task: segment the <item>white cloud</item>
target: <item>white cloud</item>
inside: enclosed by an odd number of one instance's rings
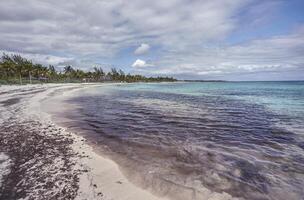
[[[142,68],[146,67],[153,66],[152,64],[147,64],[146,61],[139,59],[137,59],[132,65],[132,67],[137,68]]]
[[[208,0],[204,1],[198,0],[189,1],[185,0],[132,0],[128,1],[120,0],[92,0],[88,1],[74,0],[68,0],[64,2],[51,0],[40,1],[34,0],[12,0],[8,1],[0,1],[0,51],[21,52],[38,60],[54,64],[73,63],[78,64],[85,68],[94,63],[105,62],[110,65],[109,60],[118,60],[121,52],[137,44],[141,44],[134,52],[135,56],[149,52],[150,46],[157,47],[149,59],[153,61],[153,66],[140,59],[134,62],[132,70],[137,69],[144,73],[157,73],[203,75],[201,76],[258,72],[259,71],[284,71],[303,66],[304,40],[303,36],[304,31],[299,30],[289,35],[278,36],[261,39],[249,40],[241,44],[227,44],[227,38],[236,32],[243,34],[243,27],[259,27],[259,23],[266,23],[272,16],[272,8],[281,5],[274,0],[267,1],[253,0]]]
[[[142,43],[134,52],[135,55],[139,55],[146,54],[150,49],[150,45],[145,43]]]
[[[6,51],[1,51],[0,49],[0,54],[7,54],[9,55],[14,54],[18,54],[27,59],[30,60],[35,63],[40,63],[46,65],[61,65],[62,63],[71,62],[74,60],[73,58],[56,56],[41,54],[37,54],[25,53]]]
[[[263,72],[267,73],[272,72],[278,72],[283,74],[295,70],[304,70],[304,57],[302,56],[304,52],[304,28],[300,28],[289,35],[275,36],[269,38],[252,40],[252,41],[240,44],[233,45],[211,46],[199,49],[193,49],[196,50],[191,52],[185,51],[169,51],[158,60],[154,62],[156,67],[152,68],[144,68],[148,74],[151,71],[160,74],[164,74],[179,75],[184,74],[196,76],[201,75],[204,77],[221,76],[233,74],[236,75],[246,73],[258,73]]]
[[[78,0],[74,1],[69,0],[65,2],[49,0],[44,1],[30,0],[12,0],[8,1],[0,1],[0,50],[17,51],[28,53],[59,55],[70,55],[76,58],[86,56],[93,58],[105,58],[114,57],[122,50],[139,43],[143,43],[142,48],[147,49],[147,44],[160,46],[166,49],[179,49],[206,41],[224,38],[235,27],[236,22],[233,18],[236,10],[243,5],[244,0],[236,0],[228,2],[226,0],[208,1],[203,2],[195,0],[190,3],[183,0],[156,0],[152,1],[134,0],[126,2],[122,0],[102,1],[97,0],[83,1]]]

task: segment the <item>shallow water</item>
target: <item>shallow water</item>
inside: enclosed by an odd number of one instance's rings
[[[174,185],[180,189],[191,190],[190,194],[183,199],[200,199],[199,194],[205,195],[206,189],[211,191],[220,193],[225,192],[235,197],[247,199],[304,199],[304,82],[215,82],[213,83],[188,83],[126,84],[115,86],[108,86],[96,87],[84,90],[67,102],[78,107],[72,112],[66,113],[66,118],[73,119],[69,124],[70,127],[81,129],[91,135],[94,141],[101,146],[121,164],[127,168],[132,169],[144,177],[146,187],[153,185],[155,181],[162,181],[168,185]],[[170,187],[162,185],[154,189],[163,194],[170,193]]]

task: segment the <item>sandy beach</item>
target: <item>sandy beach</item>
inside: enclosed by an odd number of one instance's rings
[[[213,96],[185,95],[166,91],[167,86],[178,92],[184,86],[191,88],[188,83],[170,84],[127,84],[123,83],[77,84],[49,84],[14,86],[0,86],[0,199],[8,200],[19,199],[29,200],[33,199],[124,200],[156,200],[160,199],[183,200],[203,200],[286,199],[299,200],[303,195],[303,139],[302,132],[293,133],[273,123],[279,120],[285,123],[286,116],[275,114],[257,104]],[[302,129],[300,117],[295,123],[297,130]],[[199,83],[202,88],[209,86]],[[256,84],[251,82],[253,89]],[[222,91],[222,85],[218,89]]]
[[[74,133],[69,132],[63,127],[61,127],[53,121],[51,116],[42,109],[42,102],[52,95],[60,90],[62,94],[68,91],[74,90],[85,87],[91,87],[94,85],[74,84],[47,84],[43,85],[7,86],[0,86],[0,188],[0,199],[115,199],[148,199],[146,200],[167,199],[158,197],[147,191],[131,183],[123,174],[116,163],[109,159],[96,153],[92,147],[88,145],[83,137]],[[56,105],[56,107],[60,109],[60,105]]]
[[[1,0],[0,8],[0,200],[209,200],[304,200],[304,0],[230,0],[152,0],[91,0],[87,1],[19,0]]]

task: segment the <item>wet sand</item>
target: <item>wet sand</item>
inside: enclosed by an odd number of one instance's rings
[[[75,133],[69,132],[55,123],[50,115],[43,111],[41,102],[45,102],[48,97],[60,91],[59,94],[63,94],[74,89],[93,86],[95,85],[72,84],[49,84],[45,85],[7,86],[0,86],[0,195],[0,199],[133,199],[166,199],[153,195],[148,191],[144,190],[130,182],[121,171],[116,163],[109,159],[99,154],[95,153],[94,149],[89,145],[83,137]],[[52,105],[59,109],[61,105]]]

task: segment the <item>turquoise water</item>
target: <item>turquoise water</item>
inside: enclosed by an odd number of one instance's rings
[[[303,187],[304,183],[304,82],[230,82],[180,83],[158,83],[148,84],[144,83],[111,85],[87,89],[67,102],[77,105],[77,109],[70,113],[66,113],[66,117],[73,119],[71,126],[79,128],[88,134],[93,141],[105,149],[108,154],[122,166],[142,176],[146,187],[150,187],[171,195],[176,199],[207,199],[205,193],[206,189],[219,194],[226,193],[234,197],[242,199],[275,199],[281,200],[290,199],[294,200],[303,199],[304,195]],[[187,195],[180,198],[173,193],[177,190],[181,191],[188,191]],[[155,187],[161,184],[161,189]]]
[[[123,90],[148,91],[154,91],[166,93],[171,93],[201,96],[218,96],[222,98],[226,98],[246,101],[250,103],[258,104],[263,106],[270,111],[282,115],[287,115],[292,119],[284,121],[279,121],[277,125],[285,126],[285,128],[291,129],[300,134],[304,134],[304,116],[304,81],[280,81],[268,82],[211,82],[199,83],[201,82],[193,83],[183,83],[143,84],[134,84],[127,86],[123,86]]]
[[[122,89],[129,90],[150,91],[154,91],[166,93],[171,93],[191,95],[218,96],[228,98],[245,100],[246,101],[262,105],[271,110],[280,114],[285,114],[296,117],[304,118],[304,81],[284,81],[280,82],[211,82],[199,83],[201,82],[193,83],[177,83],[149,84],[131,84],[127,86],[123,86]]]

